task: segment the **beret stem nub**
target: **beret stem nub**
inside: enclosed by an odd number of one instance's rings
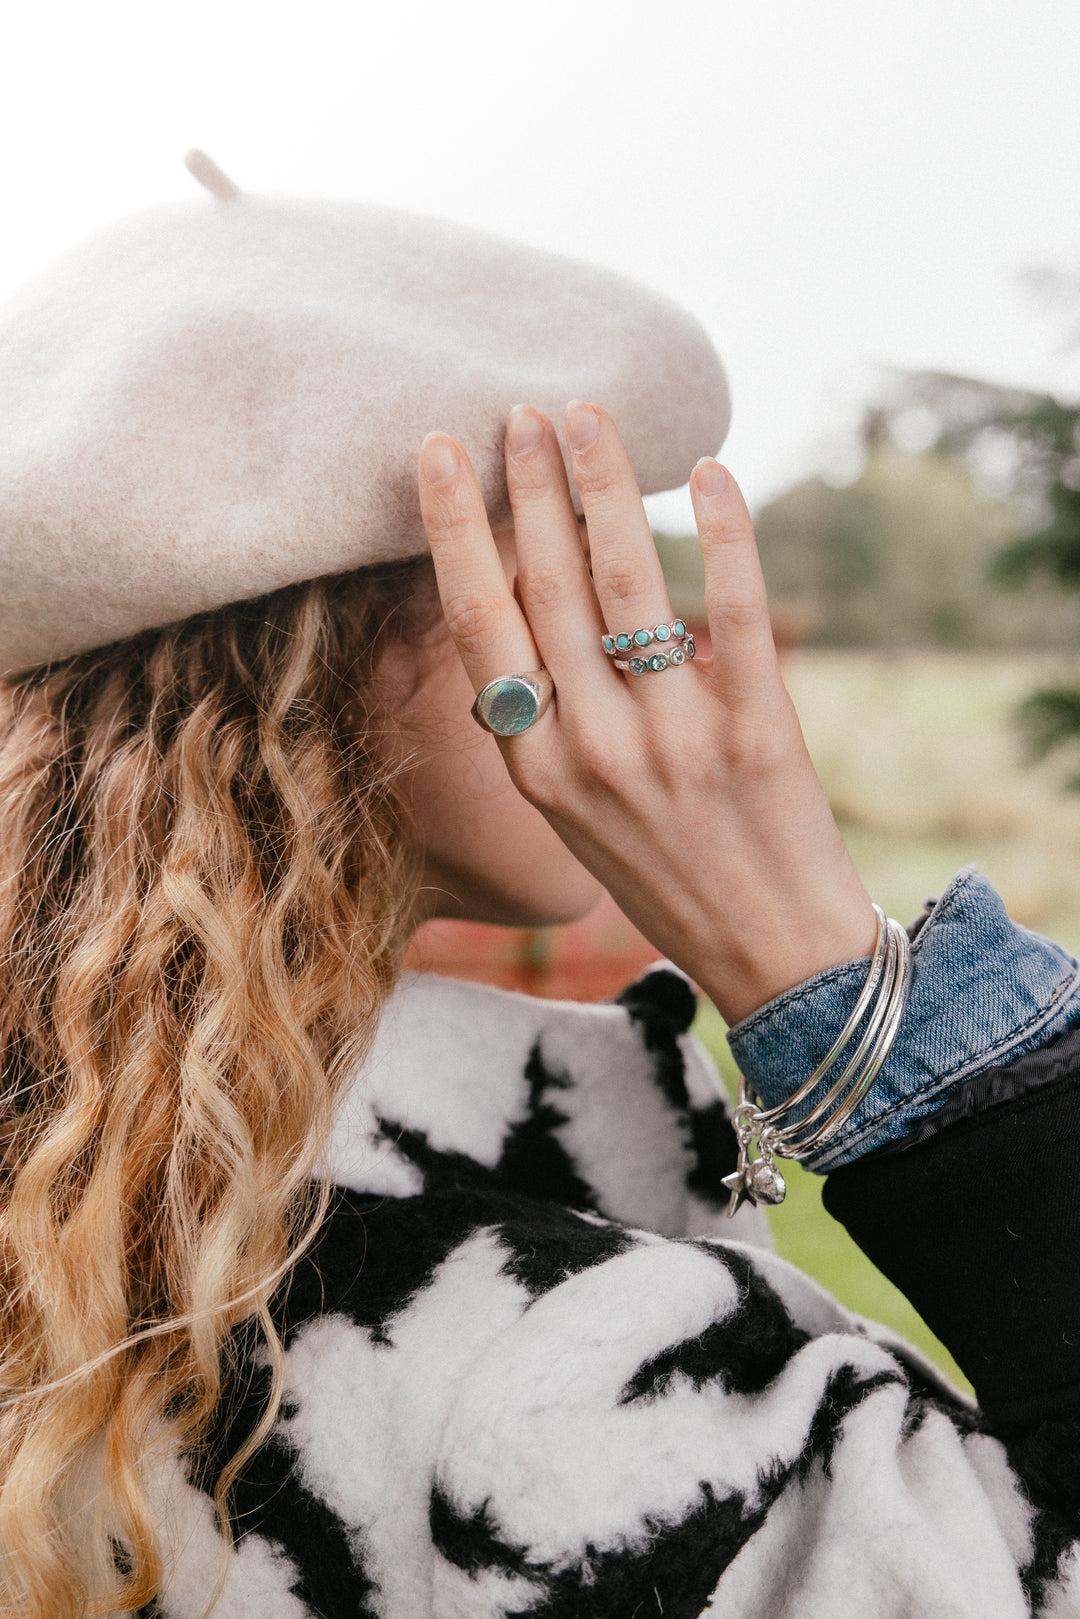
[[[194,178],[216,197],[220,200],[226,202],[238,200],[241,195],[240,189],[202,149],[194,148],[187,152],[184,159],[185,165]]]

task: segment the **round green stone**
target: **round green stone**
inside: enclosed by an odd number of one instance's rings
[[[654,637],[657,642],[665,642],[670,639],[672,635],[672,628],[666,624],[657,625],[653,633]]]
[[[632,645],[632,637],[627,633],[615,635],[615,645],[618,650],[629,650]]]
[[[673,622],[671,628],[676,637],[683,637],[686,633],[686,626],[684,621],[678,619]]]
[[[649,668],[654,671],[658,672],[668,668],[668,659],[665,655],[655,654],[648,661]]]
[[[634,632],[634,641],[637,645],[642,647],[647,646],[652,638],[652,633],[648,629],[640,628]]]
[[[532,726],[537,719],[539,706],[537,697],[534,691],[520,682],[509,679],[496,683],[489,691],[484,701],[483,710],[487,722],[498,735],[507,736],[519,734]]]
[[[615,645],[614,638],[609,635],[604,635],[602,639],[603,650],[607,653],[612,653],[615,649]]]

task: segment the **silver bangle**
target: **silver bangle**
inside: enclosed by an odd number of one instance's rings
[[[728,1213],[731,1217],[745,1200],[778,1205],[787,1193],[784,1178],[775,1163],[775,1157],[805,1159],[837,1133],[871,1088],[887,1057],[898,1031],[910,988],[911,952],[906,929],[875,906],[879,927],[870,969],[853,1010],[836,1042],[815,1070],[784,1103],[770,1109],[763,1108],[743,1076],[740,1081],[740,1100],[731,1118],[739,1146],[738,1168],[722,1182],[730,1192]],[[825,1079],[855,1039],[856,1047],[823,1097],[802,1117],[789,1123],[792,1111]],[[751,1160],[750,1147],[756,1142],[759,1157]]]

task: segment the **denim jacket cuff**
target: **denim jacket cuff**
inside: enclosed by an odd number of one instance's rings
[[[974,867],[966,867],[952,881],[913,940],[910,997],[893,1048],[870,1091],[838,1133],[805,1161],[806,1167],[824,1174],[906,1134],[917,1120],[940,1106],[953,1086],[984,1069],[1009,1062],[1049,1040],[1080,1013],[1080,969],[1075,959],[1059,946],[1011,921],[997,892]],[[777,1106],[793,1093],[827,1054],[854,1007],[869,968],[869,957],[829,969],[778,997],[729,1030],[728,1040],[740,1069],[766,1107]],[[807,1113],[839,1075],[835,1067],[792,1116],[793,1120]]]

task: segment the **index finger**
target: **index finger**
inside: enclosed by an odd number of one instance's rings
[[[540,669],[540,659],[530,628],[513,595],[489,525],[480,489],[464,449],[449,435],[430,432],[422,443],[419,459],[419,489],[421,510],[433,557],[439,592],[449,629],[476,692],[500,676]]]

